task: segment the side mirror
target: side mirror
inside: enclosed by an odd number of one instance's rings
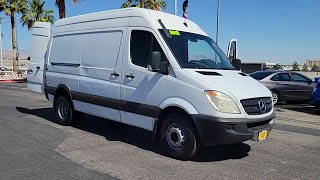
[[[153,51],[151,55],[151,57],[149,65],[150,67],[148,69],[153,72],[158,72],[160,71],[161,57],[161,52],[157,51]]]
[[[242,69],[241,60],[239,59],[232,59],[231,62],[235,69],[236,68],[237,70],[241,70]]]
[[[153,72],[157,72],[168,75],[168,63],[167,61],[163,62],[161,62],[162,57],[161,56],[161,52],[157,51],[153,51],[151,55],[151,59],[150,62],[148,66],[148,70]]]

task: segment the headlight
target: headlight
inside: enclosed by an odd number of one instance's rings
[[[236,114],[240,114],[240,111],[238,107],[234,101],[233,102],[232,98],[227,95],[217,91],[205,91],[205,94],[210,102],[215,108],[216,109],[221,112],[226,113]]]

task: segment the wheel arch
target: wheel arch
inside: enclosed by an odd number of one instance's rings
[[[190,122],[194,127],[196,131],[196,134],[197,138],[200,138],[200,134],[197,127],[198,127],[191,115],[194,114],[198,114],[198,111],[188,102],[182,99],[174,98],[164,101],[160,106],[161,110],[155,123],[154,133],[155,139],[157,142],[159,139],[159,131],[162,126],[164,119],[165,118],[167,114],[174,113],[180,113],[188,117],[188,119]]]
[[[66,95],[69,99],[70,98],[71,101],[70,102],[73,107],[72,97],[71,96],[71,91],[69,87],[67,85],[63,84],[59,84],[56,89],[54,95],[54,99],[53,106],[55,109],[56,102],[58,98],[62,95]]]

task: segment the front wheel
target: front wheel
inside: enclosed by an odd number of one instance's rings
[[[197,152],[199,147],[199,143],[196,136],[196,130],[193,124],[192,124],[187,116],[180,113],[175,113],[173,114],[167,115],[160,130],[160,139],[161,145],[167,155],[173,158],[183,160],[187,160],[193,157]]]

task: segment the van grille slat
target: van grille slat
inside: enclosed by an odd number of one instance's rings
[[[264,97],[260,98],[246,99],[240,101],[244,109],[248,115],[257,115],[269,113],[272,109],[273,107],[272,103],[272,99],[269,97]],[[263,101],[266,105],[266,111],[264,112],[261,111],[259,107],[259,101]]]

